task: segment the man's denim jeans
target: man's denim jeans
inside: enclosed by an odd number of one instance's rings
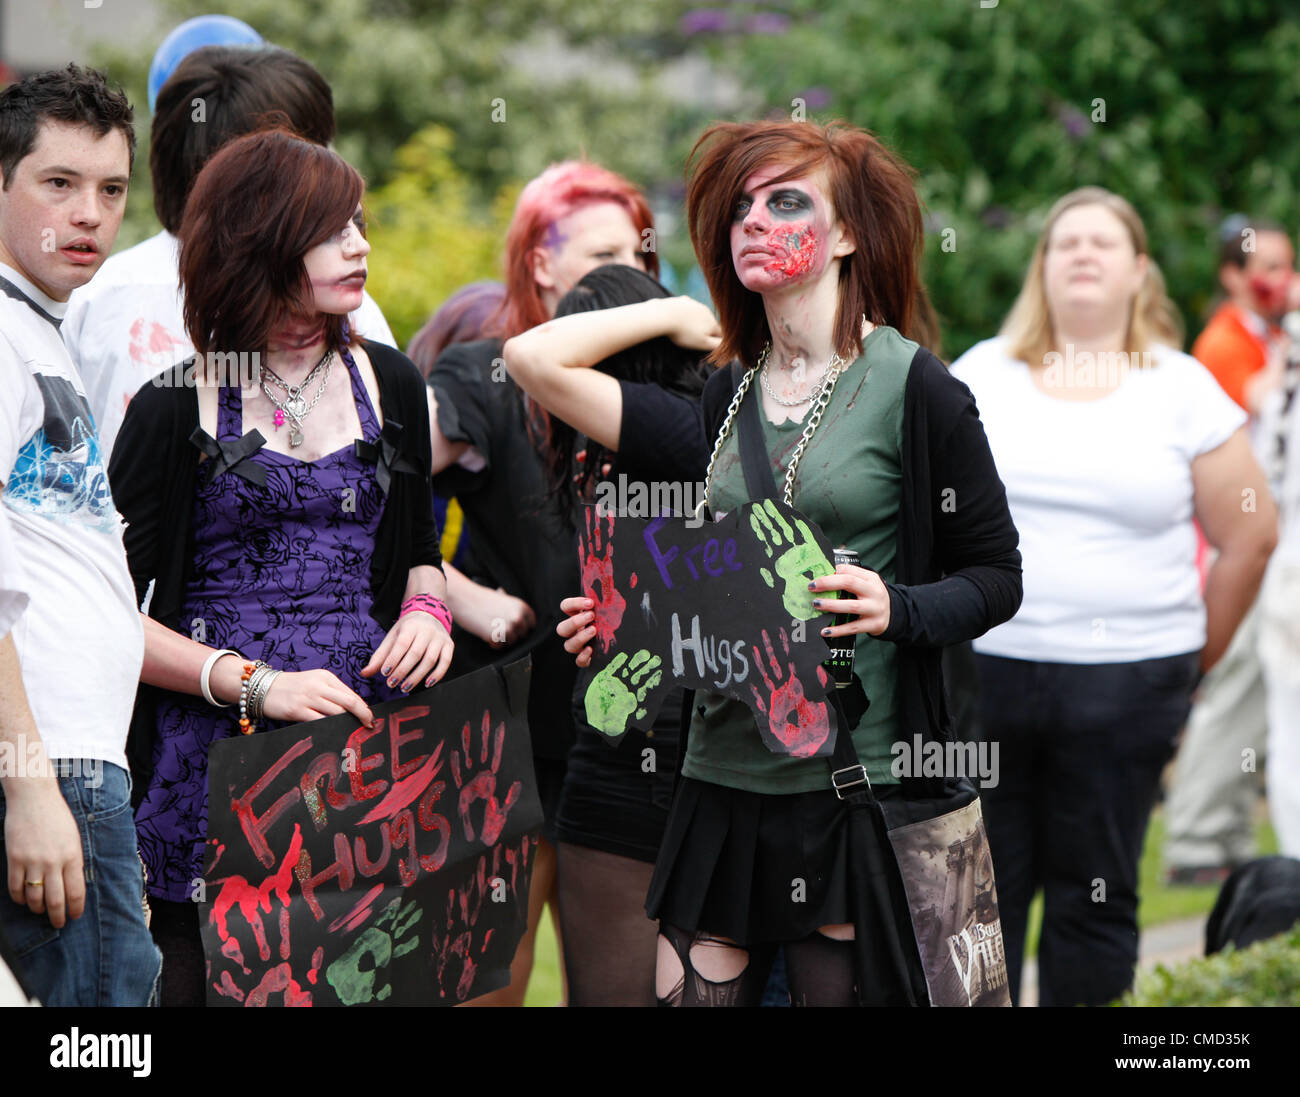
[[[131,779],[123,768],[94,760],[55,761],[60,786],[81,834],[87,893],[84,914],[57,930],[45,914],[37,915],[10,899],[3,883],[7,878],[7,857],[0,825],[0,925],[17,957],[24,979],[45,1006],[149,1005],[152,1001],[161,966],[161,955],[152,940],[143,913],[144,884],[131,805]],[[0,791],[0,824],[5,816],[5,799]]]

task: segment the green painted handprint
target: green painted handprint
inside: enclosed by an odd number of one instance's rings
[[[662,681],[661,658],[644,649],[635,653],[630,660],[625,653],[620,653],[593,678],[586,691],[584,701],[587,718],[592,727],[609,736],[620,736],[626,732],[628,722],[634,715],[638,718],[646,716],[646,710],[641,705],[649,691]]]
[[[807,522],[796,519],[796,532],[772,500],[768,499],[751,511],[750,524],[770,559],[775,557],[775,572],[784,581],[783,600],[786,611],[795,619],[810,620],[820,613],[811,605],[814,595],[808,588],[808,582],[818,577],[833,574],[835,569],[818,545]],[[769,586],[776,586],[772,573],[766,568],[760,568],[760,573]]]
[[[400,897],[391,901],[375,922],[355,939],[349,949],[331,963],[325,977],[344,1005],[362,1004],[369,1001],[387,999],[392,993],[391,983],[375,991],[377,973],[393,960],[413,950],[418,944],[418,936],[407,937],[424,913],[413,899],[403,906]]]

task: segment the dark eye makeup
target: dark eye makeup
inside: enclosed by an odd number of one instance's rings
[[[766,200],[766,205],[774,217],[784,220],[800,220],[813,210],[812,198],[805,192],[797,188],[786,187],[771,191]],[[735,220],[743,219],[748,213],[752,205],[753,196],[745,193],[737,202],[734,215]]]

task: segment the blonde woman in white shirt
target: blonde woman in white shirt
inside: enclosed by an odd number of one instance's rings
[[[1022,543],[1025,597],[1019,615],[975,641],[985,738],[999,745],[1000,774],[984,796],[1013,996],[1018,998],[1028,907],[1040,887],[1046,900],[1039,958],[1039,1002],[1044,1005],[1104,1004],[1128,989],[1137,959],[1138,861],[1161,770],[1172,754],[1200,675],[1219,659],[1255,596],[1277,536],[1276,510],[1246,437],[1244,416],[1201,365],[1182,352],[1179,325],[1137,214],[1127,201],[1099,187],[1084,187],[1056,202],[1034,252],[1024,286],[998,337],[976,345],[951,368],[973,390]],[[1202,595],[1195,565],[1194,516],[1218,554]]]

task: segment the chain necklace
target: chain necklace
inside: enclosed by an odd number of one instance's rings
[[[292,421],[289,439],[291,447],[296,448],[302,444],[304,439],[302,430],[303,422],[320,400],[327,386],[332,369],[334,352],[331,347],[299,385],[291,386],[268,366],[262,365],[263,376],[261,386],[267,397],[276,407],[275,422],[277,430],[287,419]],[[323,368],[324,373],[319,387],[309,403],[304,400],[303,394]],[[268,384],[268,378],[286,392],[282,400],[272,392]]]
[[[760,382],[764,390],[774,402],[784,407],[797,407],[816,401],[826,383],[827,374],[824,373],[822,377],[805,397],[789,400],[778,395],[770,383],[767,361],[771,350],[771,344],[767,343],[761,353],[757,364]]]
[[[817,393],[817,401],[799,440],[791,456],[784,480],[783,499],[787,506],[793,508],[793,487],[797,468],[807,446],[821,420],[839,376],[850,365],[834,353]],[[700,507],[707,506],[715,462],[730,431],[735,416],[765,356],[760,356],[760,363],[750,368],[743,377],[730,404],[716,440],[706,471],[704,498]]]

